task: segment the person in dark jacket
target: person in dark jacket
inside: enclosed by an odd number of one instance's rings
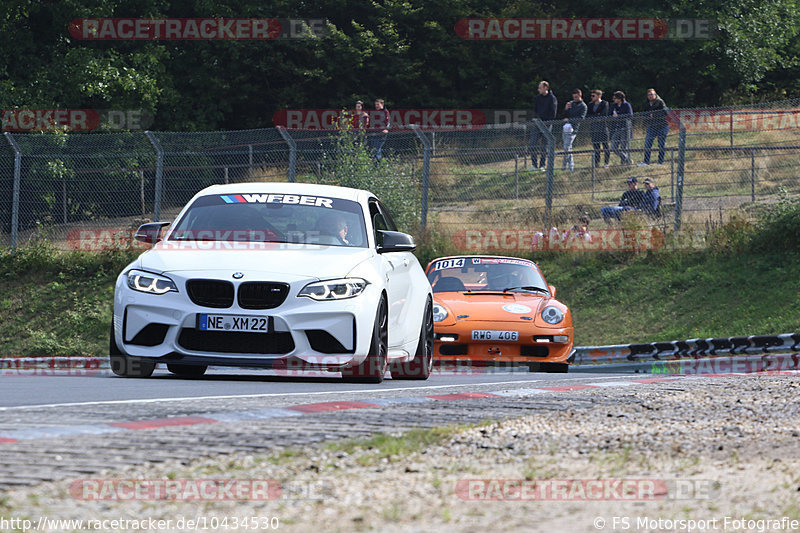
[[[611,117],[609,126],[611,141],[611,150],[620,157],[621,164],[628,165],[633,164],[628,153],[631,135],[631,121],[633,114],[632,106],[626,99],[625,93],[621,91],[616,91],[613,96],[613,103],[610,108],[610,115]]]
[[[589,119],[591,137],[594,153],[594,163],[596,167],[600,165],[601,146],[604,152],[604,163],[608,168],[610,155],[609,146],[609,135],[608,124],[609,106],[608,102],[602,99],[603,92],[597,88],[591,91],[591,101],[587,107],[587,119]]]
[[[383,99],[376,99],[374,103],[375,110],[372,114],[372,118],[370,122],[373,126],[372,130],[369,134],[368,141],[368,145],[373,152],[373,156],[376,161],[380,161],[382,157],[382,149],[385,143],[390,125],[390,113],[385,107],[385,103]]]
[[[657,138],[659,147],[658,160],[658,164],[664,164],[666,138],[669,131],[669,126],[666,119],[668,110],[663,100],[659,97],[654,88],[647,89],[647,101],[645,105],[645,122],[647,127],[644,146],[644,156],[642,165],[648,165],[650,161],[652,145],[655,138]]]
[[[628,190],[624,192],[618,205],[616,206],[605,206],[601,208],[601,214],[604,220],[608,222],[612,219],[620,220],[621,213],[626,211],[639,210],[644,209],[644,192],[638,189],[638,181],[636,177],[632,177],[627,179]]]
[[[651,178],[646,178],[644,181],[645,188],[642,206],[645,212],[652,216],[660,216],[660,209],[661,199],[659,189]]]
[[[582,122],[587,113],[587,107],[582,98],[582,91],[577,88],[572,91],[572,100],[565,105],[565,114],[564,123],[562,129],[563,151],[564,151],[563,168],[573,172],[574,166],[572,151],[572,146]]]
[[[548,81],[540,81],[538,88],[538,93],[534,102],[534,118],[537,118],[545,122],[544,126],[552,133],[552,121],[556,119],[557,107],[557,99],[550,89]],[[542,171],[546,170],[546,154],[547,142],[543,135],[535,125],[532,125],[530,144],[531,159],[532,165],[530,170],[538,169]],[[537,168],[537,158],[539,163]]]

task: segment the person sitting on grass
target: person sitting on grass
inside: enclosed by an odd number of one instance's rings
[[[601,215],[606,222],[610,222],[611,219],[621,220],[621,214],[626,211],[640,210],[644,209],[644,192],[638,189],[638,180],[635,176],[627,179],[628,190],[624,192],[618,205],[616,206],[604,206],[601,210]]]
[[[648,215],[655,216],[660,215],[660,209],[661,199],[659,189],[656,185],[653,179],[649,178],[644,179],[645,190],[643,196],[643,208]]]

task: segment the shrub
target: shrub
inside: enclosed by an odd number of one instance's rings
[[[419,227],[421,206],[421,195],[418,181],[412,172],[410,164],[394,157],[385,156],[379,161],[375,160],[371,150],[366,144],[366,136],[363,132],[345,128],[334,134],[333,150],[323,152],[322,159],[324,182],[336,185],[368,190],[374,193],[389,210],[401,231],[414,232]]]
[[[750,239],[753,250],[763,252],[780,250],[785,251],[796,251],[800,243],[800,199],[789,199],[784,195],[774,208],[760,215]]]

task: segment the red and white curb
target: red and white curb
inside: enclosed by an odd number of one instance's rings
[[[368,408],[375,408],[403,404],[412,404],[508,397],[523,397],[549,393],[556,393],[581,390],[613,388],[674,381],[720,377],[744,377],[778,375],[800,375],[798,371],[767,372],[755,374],[747,373],[704,374],[699,376],[679,376],[592,382],[588,383],[524,388],[487,392],[465,392],[409,397],[393,397],[351,401],[331,401],[296,405],[283,408],[271,408],[211,413],[204,416],[182,416],[124,421],[94,425],[53,426],[4,431],[0,431],[0,444],[10,444],[27,440],[82,435],[94,435],[115,432],[222,423],[292,417],[329,412]]]

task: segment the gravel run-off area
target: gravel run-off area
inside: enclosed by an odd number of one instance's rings
[[[362,446],[337,441],[256,455],[243,453],[199,459],[184,465],[178,462],[140,465],[101,476],[109,480],[145,480],[139,486],[153,486],[152,480],[169,480],[197,487],[197,480],[232,479],[253,487],[251,480],[270,480],[282,489],[265,498],[222,501],[123,499],[86,500],[72,481],[63,481],[18,489],[0,495],[0,517],[101,520],[171,520],[170,526],[150,531],[267,531],[276,524],[279,531],[315,532],[336,531],[539,531],[556,532],[617,531],[800,531],[800,378],[796,375],[688,379],[630,387],[575,390],[543,396],[535,409],[527,408],[514,417],[456,429],[436,443],[411,451],[383,453],[386,448]],[[137,531],[141,524],[130,522],[118,531]],[[558,400],[569,397],[566,409]],[[578,399],[584,407],[569,407]],[[187,528],[188,519],[201,521]],[[103,497],[114,498],[114,489]],[[191,490],[179,498],[191,498]]]

